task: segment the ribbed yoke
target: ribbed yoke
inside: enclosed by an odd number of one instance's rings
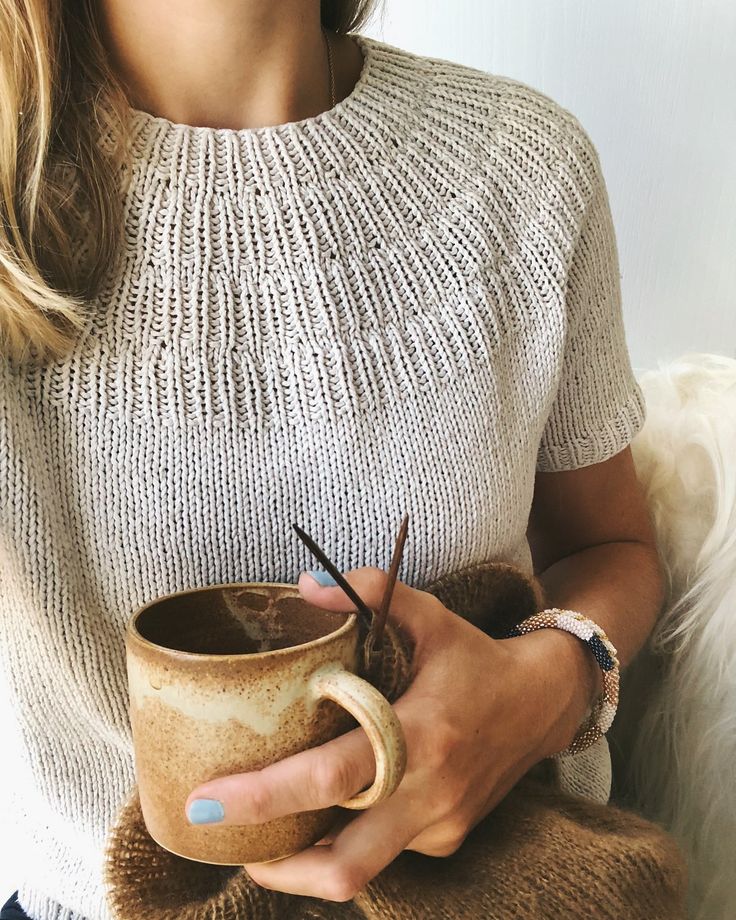
[[[526,531],[537,472],[571,469],[607,459],[624,448],[644,422],[644,402],[630,366],[622,322],[617,253],[606,188],[595,147],[574,116],[541,92],[514,80],[358,36],[365,60],[354,92],[328,112],[293,123],[247,130],[190,127],[132,110],[132,159],[122,185],[125,202],[121,257],[104,279],[86,329],[70,354],[39,369],[0,365],[0,709],[5,768],[16,778],[0,792],[13,844],[7,858],[19,885],[21,903],[35,920],[107,920],[101,876],[103,842],[111,820],[134,784],[124,647],[125,624],[136,607],[163,593],[231,581],[294,581],[316,563],[290,528],[294,520],[306,529],[344,571],[364,564],[386,568],[401,515],[409,512],[410,526],[399,578],[418,587],[475,562],[496,558],[533,569]]]
[[[104,381],[70,381],[78,407],[105,405],[127,417],[155,419],[164,424],[295,424],[304,416],[324,424],[422,392],[432,392],[491,359],[500,342],[535,321],[528,305],[558,309],[574,229],[590,193],[590,153],[572,129],[573,119],[505,79],[424,58],[397,54],[379,42],[361,37],[366,60],[356,90],[333,109],[310,119],[267,128],[239,130],[188,127],[136,111],[123,264],[99,298],[117,308],[91,326],[84,342],[91,360],[107,364]],[[70,385],[55,386],[48,383],[64,400]]]

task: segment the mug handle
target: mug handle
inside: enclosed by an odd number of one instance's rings
[[[405,738],[401,724],[389,701],[370,683],[339,665],[317,670],[310,678],[310,690],[315,700],[330,699],[344,708],[357,720],[368,736],[374,752],[376,772],[373,784],[345,801],[338,803],[340,807],[352,809],[366,809],[391,795],[398,786],[405,772],[407,757]]]

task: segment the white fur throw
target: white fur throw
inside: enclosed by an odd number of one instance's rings
[[[647,403],[647,423],[631,445],[638,474],[645,489],[669,583],[668,597],[659,622],[647,646],[623,674],[620,712],[609,735],[614,763],[614,795],[668,828],[684,847],[690,866],[690,916],[695,920],[733,920],[736,916],[736,360],[714,355],[690,353],[639,378]]]

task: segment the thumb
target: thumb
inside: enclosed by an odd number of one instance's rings
[[[298,584],[300,592],[305,599],[327,609],[338,611],[354,611],[357,607],[327,571],[307,572],[300,573]],[[382,602],[389,574],[378,567],[364,566],[343,573],[343,577],[368,607],[377,610]],[[422,594],[397,579],[392,593],[390,613],[416,603],[416,596]]]
[[[396,579],[387,617],[407,632],[415,642],[419,642],[423,636],[439,627],[451,614],[433,594],[412,587]],[[316,573],[321,579],[331,583],[322,585],[314,579],[310,573],[305,571],[300,574],[298,585],[301,596],[309,603],[334,611],[354,611],[356,606],[339,586],[335,585],[327,572]],[[388,573],[376,567],[365,566],[344,573],[345,579],[369,608],[376,611],[380,608],[388,578]]]

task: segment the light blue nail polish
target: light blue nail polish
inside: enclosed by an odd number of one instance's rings
[[[188,809],[188,818],[191,824],[201,824],[218,822],[224,820],[224,808],[220,801],[212,799],[194,799]]]
[[[311,570],[307,573],[314,578],[321,586],[335,586],[337,583],[333,577],[326,571],[316,570]]]

